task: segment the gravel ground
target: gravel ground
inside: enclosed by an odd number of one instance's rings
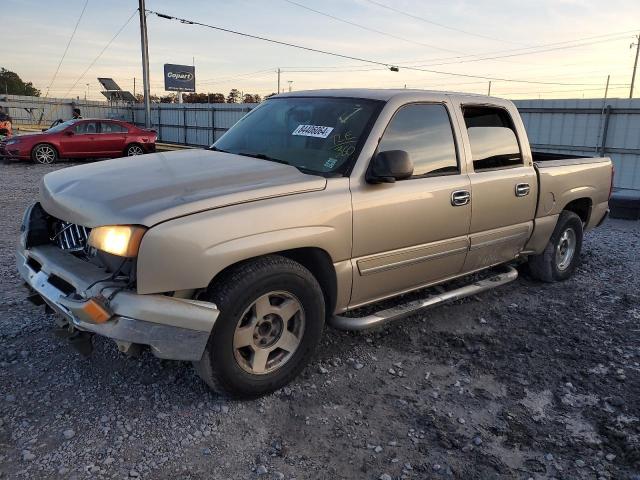
[[[13,250],[22,211],[35,196],[38,178],[56,167],[12,164],[0,166],[1,209],[0,228],[0,477],[11,478],[372,479],[491,478],[640,479],[640,222],[610,221],[586,237],[582,264],[573,279],[561,284],[539,284],[524,276],[503,288],[412,317],[367,335],[328,330],[316,359],[292,385],[257,401],[230,401],[209,392],[188,364],[159,360],[148,354],[134,360],[118,353],[113,343],[97,338],[92,358],[84,358],[53,332],[53,318],[27,302],[14,266]]]

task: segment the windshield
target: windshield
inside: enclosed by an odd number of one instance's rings
[[[65,122],[64,122],[57,125],[46,130],[47,133],[56,133],[60,132],[64,130],[68,127],[74,124],[78,120],[70,120]]]
[[[383,102],[371,100],[309,97],[297,97],[295,98],[275,98],[264,102],[234,125],[224,136],[215,143],[212,149],[237,154],[256,157],[292,165],[306,172],[327,175],[344,173],[356,158],[369,129]]]

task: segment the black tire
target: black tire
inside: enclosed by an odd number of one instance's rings
[[[124,150],[124,156],[136,156],[145,154],[144,148],[140,144],[136,143],[130,143]]]
[[[544,282],[551,282],[564,281],[570,277],[579,263],[583,237],[583,225],[582,221],[578,215],[569,211],[562,211],[560,215],[555,229],[543,253],[529,257],[528,263],[530,272],[533,277]],[[565,263],[561,262],[556,254],[566,240],[563,236],[569,229],[575,233],[575,245],[573,253],[570,259]]]
[[[202,359],[194,364],[199,375],[214,390],[237,397],[255,397],[269,393],[284,386],[297,376],[311,359],[320,340],[324,328],[325,306],[323,293],[315,277],[303,265],[282,256],[271,255],[240,264],[222,276],[200,298],[215,303],[220,311]],[[293,315],[299,319],[303,315],[303,327],[297,346],[274,372],[256,374],[246,371],[237,358],[241,350],[234,347],[234,336],[254,304],[260,298],[275,292],[285,292],[296,299],[301,307],[300,312]]]
[[[33,162],[46,165],[55,163],[58,159],[58,153],[55,147],[47,143],[41,143],[34,146],[31,152],[31,157]]]

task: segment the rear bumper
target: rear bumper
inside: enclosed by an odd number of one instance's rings
[[[148,345],[155,356],[167,359],[196,361],[201,358],[219,312],[214,304],[210,303],[161,295],[139,295],[131,290],[120,290],[124,286],[115,282],[100,282],[92,284],[109,276],[103,269],[82,260],[51,245],[25,249],[19,248],[17,252],[17,264],[20,275],[31,289],[39,294],[46,303],[57,312],[70,327],[82,331],[90,332],[115,340],[121,350],[125,350],[132,344]],[[108,298],[114,294],[108,304],[110,318],[101,324],[88,321],[82,310],[83,303],[95,298]]]

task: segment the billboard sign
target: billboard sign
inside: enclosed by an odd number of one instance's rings
[[[195,92],[195,67],[186,65],[164,64],[164,80],[165,90],[169,91]]]

